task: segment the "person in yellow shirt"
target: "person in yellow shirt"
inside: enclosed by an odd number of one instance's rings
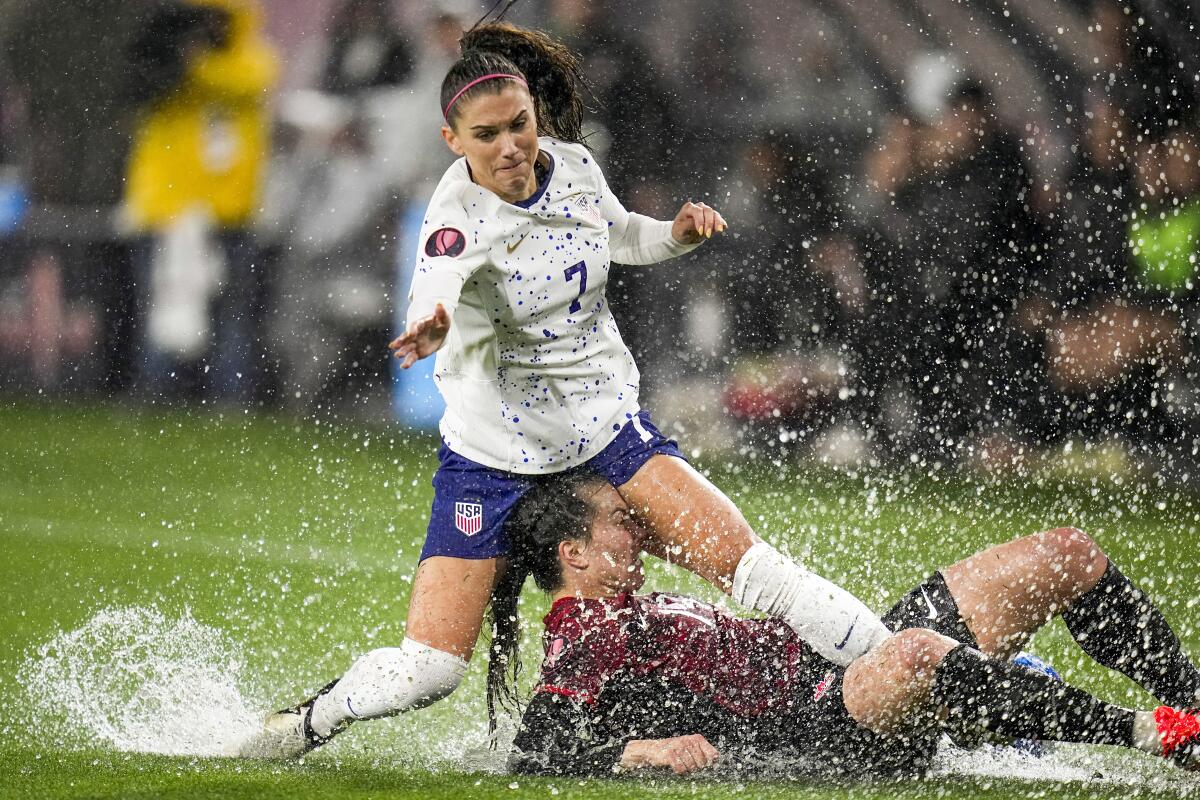
[[[258,374],[255,336],[262,282],[249,230],[257,205],[269,148],[268,100],[279,70],[275,52],[262,35],[260,18],[254,0],[177,0],[162,6],[134,46],[133,59],[142,77],[140,88],[149,95],[134,137],[127,173],[125,207],[128,224],[144,236],[138,251],[142,306],[146,328],[144,382],[151,391],[175,393],[186,389],[188,371],[203,378],[196,387],[217,398],[251,400]]]

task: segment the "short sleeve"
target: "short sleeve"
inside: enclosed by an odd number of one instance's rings
[[[437,304],[441,303],[452,317],[458,304],[463,284],[485,263],[489,247],[483,222],[469,219],[459,203],[456,209],[454,199],[439,202],[436,192],[420,233],[409,297],[408,323],[432,315]]]

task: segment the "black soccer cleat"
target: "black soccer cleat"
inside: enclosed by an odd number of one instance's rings
[[[293,707],[270,714],[264,721],[262,729],[239,746],[238,755],[244,758],[279,760],[295,759],[328,742],[341,729],[335,729],[329,736],[321,737],[312,729],[311,718],[314,704],[318,698],[328,693],[337,684],[336,679],[307,700]]]

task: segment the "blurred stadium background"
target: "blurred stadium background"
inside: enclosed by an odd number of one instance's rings
[[[1200,8],[1184,0],[772,0],[764,2],[526,0],[508,18],[555,32],[583,55],[594,93],[589,139],[617,191],[634,210],[666,217],[686,198],[704,199],[725,211],[732,233],[677,265],[616,270],[609,295],[645,375],[650,407],[693,448],[778,447],[838,462],[1017,469],[1090,451],[1104,470],[1143,470],[1186,484],[1196,473],[1200,427],[1195,256],[1200,249],[1200,116],[1197,111]],[[0,389],[11,394],[127,403],[256,408],[433,426],[439,412],[426,375],[392,376],[385,347],[404,305],[413,234],[432,186],[451,158],[439,140],[438,86],[460,32],[488,9],[481,3],[372,0],[0,0]]]
[[[428,511],[438,403],[425,369],[394,376],[386,348],[404,308],[415,230],[432,187],[452,158],[439,139],[438,87],[460,32],[488,10],[473,0],[0,0],[0,536],[14,579],[1,584],[0,739],[3,797],[131,797],[481,796],[518,787],[507,775],[478,775],[466,755],[486,743],[479,657],[466,689],[429,711],[353,730],[299,768],[214,762],[196,727],[199,686],[153,696],[155,669],[189,680],[172,658],[128,658],[127,635],[83,641],[72,658],[54,643],[92,632],[97,619],[142,620],[154,643],[176,637],[171,618],[202,623],[195,668],[237,681],[249,720],[320,685],[366,647],[397,640]],[[664,217],[690,197],[722,208],[732,229],[679,263],[613,270],[609,297],[643,369],[646,403],[763,531],[880,609],[932,568],[1014,535],[1066,523],[1087,528],[1161,600],[1193,654],[1200,448],[1200,343],[1196,256],[1200,249],[1200,7],[1184,0],[694,0],[521,0],[508,18],[555,32],[583,55],[594,93],[588,140],[629,208]],[[1088,752],[1037,764],[997,760],[951,765],[931,783],[855,787],[855,798],[1196,796],[1196,786],[1148,759],[1094,760]],[[1132,705],[1146,698],[1084,660],[1060,626],[1033,643],[1070,680]],[[728,797],[731,785],[638,784],[649,797]],[[658,586],[708,591],[685,573],[654,564]],[[628,782],[570,789],[580,796],[628,797]],[[230,708],[217,705],[199,721],[228,735]],[[754,796],[796,797],[795,785],[751,785]],[[56,667],[99,686],[34,678]],[[838,472],[788,457],[880,468]],[[226,664],[224,645],[245,652],[242,672]],[[986,480],[943,478],[957,469],[996,473]],[[535,620],[544,599],[527,591],[526,620]],[[527,790],[557,794],[554,782],[521,782]],[[1118,480],[1075,480],[1077,467]],[[830,786],[805,796],[847,796]],[[123,700],[148,695],[161,709]]]

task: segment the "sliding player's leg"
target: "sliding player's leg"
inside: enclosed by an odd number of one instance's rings
[[[1184,651],[1179,639],[1155,604],[1110,561],[1100,581],[1088,591],[1073,600],[1062,616],[1070,632],[1081,648],[1100,664],[1121,672],[1148,690],[1162,703],[1179,708],[1200,708],[1200,671]]]
[[[1027,536],[983,551],[942,569],[940,573],[963,621],[972,634],[978,649],[990,656],[1008,658],[1021,648],[1033,633],[1097,583],[1107,567],[1107,557],[1089,536],[1073,528],[1059,528]]]
[[[1200,720],[1164,706],[1154,712],[1134,711],[1110,704],[1037,671],[985,655],[976,649],[930,630],[917,628],[902,630],[848,668],[842,680],[842,699],[848,713],[856,722],[877,733],[896,737],[919,736],[932,728],[954,729],[982,727],[1004,737],[1125,746],[1165,756],[1188,768],[1200,767]]]
[[[1200,673],[1184,653],[1179,639],[1151,600],[1132,584],[1085,533],[1073,528],[1060,528],[1032,535],[989,549],[942,570],[941,575],[962,618],[982,652],[998,657],[1010,657],[1031,634],[1053,617],[1060,614],[1077,643],[1100,664],[1128,675],[1168,706],[1189,707],[1200,705]]]
[[[829,660],[845,666],[890,634],[878,617],[854,596],[829,581],[806,570],[757,537],[735,504],[683,459],[659,453],[646,460],[626,482],[612,481],[625,501],[648,528],[653,542],[646,548],[654,554],[664,554],[729,593],[740,604],[783,619],[810,645]]]

